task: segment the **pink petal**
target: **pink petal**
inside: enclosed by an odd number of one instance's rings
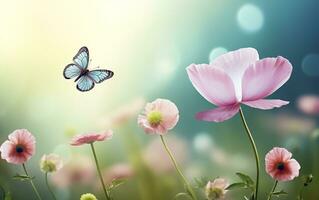
[[[290,104],[288,103],[290,102],[276,99],[259,99],[261,100],[250,101],[242,102],[242,103],[251,107],[266,110],[276,108],[278,108],[284,105]]]
[[[292,70],[292,66],[288,60],[280,56],[276,58],[266,58],[258,61],[247,69],[244,74],[242,82],[242,95],[243,93],[242,101],[252,101],[256,100],[261,99],[271,94],[283,85],[290,77]]]
[[[217,122],[221,122],[229,119],[233,117],[239,110],[240,106],[238,104],[234,105],[221,107],[218,107],[218,108],[197,113],[196,118],[199,120],[210,121]]]
[[[235,87],[236,95],[237,95],[237,99],[241,100],[242,98],[242,86],[241,84],[243,75],[247,68],[252,64],[259,60],[259,56],[257,50],[253,48],[243,48],[233,51],[231,51],[216,58],[212,63],[212,65],[216,66],[224,71],[225,71],[225,73],[229,75],[232,80]]]
[[[299,176],[299,171],[301,167],[299,163],[294,159],[292,159],[288,161],[288,165],[290,169],[291,173],[291,177],[290,180],[292,180],[294,178]]]
[[[214,104],[220,106],[231,105],[236,103],[237,101],[234,88],[234,84],[228,75],[224,71],[211,65],[203,64],[198,65],[192,64],[187,68],[188,75],[193,85],[196,89],[205,99]]]

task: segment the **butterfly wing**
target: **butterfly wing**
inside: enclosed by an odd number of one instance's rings
[[[63,72],[64,78],[69,79],[73,78],[78,77],[80,76],[82,71],[81,68],[74,64],[70,64],[65,67]]]
[[[88,76],[96,83],[100,83],[112,77],[114,74],[113,72],[109,70],[105,70],[101,69],[102,70],[97,69],[99,70],[93,70],[89,72],[88,71]]]
[[[78,52],[73,58],[74,63],[77,65],[83,70],[87,69],[89,61],[89,51],[87,47],[82,47]]]
[[[93,80],[88,75],[84,75],[80,77],[77,83],[77,89],[80,91],[85,92],[91,90],[94,86],[95,85]]]

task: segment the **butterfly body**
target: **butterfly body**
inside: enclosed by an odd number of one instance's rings
[[[89,72],[89,70],[87,69],[84,70],[80,72],[82,73],[73,81],[76,82],[83,76],[86,76]]]
[[[102,82],[112,77],[114,74],[112,71],[104,69],[100,69],[90,70],[88,69],[89,59],[89,52],[87,47],[82,47],[78,52],[73,58],[74,63],[68,64],[64,69],[63,74],[66,79],[70,79],[75,78],[75,82],[77,82],[77,89],[82,92],[85,92],[90,90],[93,89],[94,85]]]

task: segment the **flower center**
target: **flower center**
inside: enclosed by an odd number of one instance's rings
[[[285,167],[284,163],[280,162],[281,163],[278,163],[276,168],[281,171],[285,169]]]
[[[207,192],[207,195],[208,199],[212,199],[212,200],[216,199],[220,199],[223,195],[223,190],[219,188],[211,188],[205,192]]]
[[[158,111],[152,111],[152,112],[148,114],[147,118],[150,125],[153,126],[158,126],[162,121],[162,113],[161,113]]]
[[[21,145],[17,145],[16,148],[16,152],[18,153],[22,153],[24,151],[24,147]]]

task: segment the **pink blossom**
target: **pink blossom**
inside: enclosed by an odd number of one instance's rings
[[[146,133],[151,134],[157,134],[161,135],[165,134],[170,130],[174,128],[177,123],[179,119],[179,113],[178,109],[174,103],[169,100],[165,99],[156,99],[155,101],[146,104],[145,109],[143,114],[138,116],[138,124],[143,128]]]
[[[77,155],[73,157],[67,162],[64,165],[60,170],[55,173],[52,174],[52,182],[57,186],[61,188],[63,188],[69,186],[73,184],[90,184],[93,180],[95,177],[95,167],[93,162],[88,157],[84,156]]]
[[[298,100],[298,108],[303,112],[306,114],[312,115],[316,115],[319,114],[319,96],[313,95],[307,95],[300,97]]]
[[[294,179],[294,178],[299,176],[300,165],[299,164],[296,160],[291,158],[292,157],[292,153],[291,153],[287,150],[284,148],[275,147],[269,152],[267,154],[265,158],[266,171],[270,176],[276,180],[281,181],[289,181]]]
[[[205,189],[205,193],[208,200],[219,200],[224,199],[225,195],[227,192],[226,188],[230,185],[229,184],[227,180],[222,178],[216,178],[213,182],[209,181],[206,186]]]
[[[1,158],[6,160],[8,163],[17,164],[22,164],[26,162],[32,157],[35,152],[36,147],[35,146],[36,141],[34,137],[28,130],[24,129],[20,129],[16,130],[8,136],[8,140],[7,140],[1,145],[0,150],[1,154]]]
[[[127,179],[134,176],[135,173],[131,165],[124,163],[117,163],[119,164],[114,164],[114,165],[104,170],[103,171],[102,173],[105,181],[108,185],[109,184],[114,180],[121,179]]]
[[[289,102],[276,99],[264,99],[282,86],[290,77],[292,70],[292,66],[288,60],[280,56],[273,58],[266,58],[259,60],[258,52],[252,48],[243,48],[238,50],[229,52],[216,58],[211,64],[192,64],[187,67],[187,73],[193,85],[200,94],[208,101],[217,106],[217,108],[198,113],[196,116],[197,119],[207,121],[221,122],[232,118],[239,110],[240,104],[244,104],[256,108],[265,110],[283,106],[289,103]]]
[[[103,141],[107,139],[107,140],[112,138],[113,134],[114,133],[110,130],[107,131],[103,133],[97,134],[99,133],[93,133],[78,135],[76,136],[72,139],[70,144],[74,146],[80,146],[80,145],[93,143],[97,141]]]
[[[161,141],[157,139],[159,138],[154,138],[146,147],[143,153],[143,157],[146,163],[150,169],[159,174],[161,174],[169,172],[174,170],[174,166],[172,164],[170,159],[167,155],[167,153],[163,147]],[[167,143],[175,157],[176,161],[182,165],[185,164],[188,158],[189,153],[187,147],[188,145],[186,141],[180,138],[173,136],[167,136]]]
[[[142,97],[137,97],[129,102],[120,106],[120,107],[110,112],[113,113],[107,116],[107,117],[100,120],[99,123],[101,126],[106,127],[117,127],[122,125],[126,123],[132,119],[136,119],[136,117],[145,104],[146,102],[144,98]]]

